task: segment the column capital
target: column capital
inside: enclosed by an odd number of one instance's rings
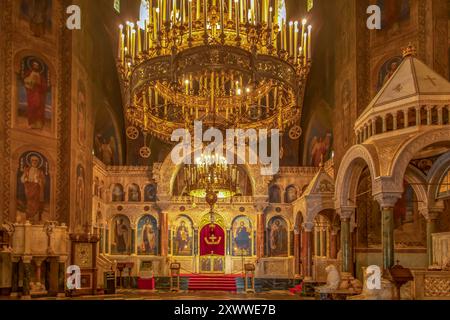
[[[30,264],[33,258],[32,256],[23,256],[22,259],[23,263],[26,264]]]
[[[341,207],[336,209],[337,214],[339,215],[341,220],[350,220],[354,213],[355,213],[356,207],[350,206],[348,207]]]
[[[302,224],[303,229],[307,232],[311,232],[314,228],[315,224],[312,222],[306,222]]]
[[[374,196],[374,198],[379,204],[381,208],[381,209],[386,208],[393,208],[397,202],[402,196],[402,193],[381,193],[379,194]]]
[[[444,208],[438,207],[429,208],[425,207],[420,210],[420,214],[422,214],[427,221],[430,220],[437,220],[444,210]]]

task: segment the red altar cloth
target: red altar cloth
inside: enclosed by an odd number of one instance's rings
[[[138,289],[143,290],[154,290],[155,288],[155,282],[154,278],[146,279],[139,278],[138,281]]]
[[[219,225],[213,224],[208,224],[201,230],[200,235],[200,255],[203,256],[212,254],[221,256],[225,256],[225,233],[223,229]]]

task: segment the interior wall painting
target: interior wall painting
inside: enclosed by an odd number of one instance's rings
[[[179,216],[176,220],[174,224],[173,233],[173,256],[192,256],[193,252],[193,223],[188,217],[184,216]]]
[[[94,135],[94,153],[97,158],[103,162],[106,166],[116,165],[120,165],[119,156],[119,152],[118,137],[116,129],[115,129],[113,117],[107,108],[99,108],[98,112],[96,116]]]
[[[128,189],[128,201],[133,202],[139,202],[141,199],[141,195],[139,186],[136,184],[131,184]]]
[[[153,216],[149,215],[145,215],[140,219],[138,223],[137,238],[137,251],[139,255],[157,255],[158,249],[158,233],[157,220]]]
[[[410,19],[410,0],[378,0],[376,4],[380,7],[382,14],[382,29],[388,30],[391,29],[398,29],[401,22],[405,21]]]
[[[21,0],[20,7],[20,15],[22,19],[28,22],[31,31],[33,35],[37,37],[41,37],[46,34],[51,33],[52,27],[52,0]]]
[[[146,185],[144,189],[144,201],[147,202],[156,202],[157,200],[157,187],[156,183],[151,183],[147,185]]]
[[[269,256],[274,257],[284,257],[288,255],[288,230],[287,223],[285,219],[281,217],[273,217],[268,224],[268,238],[267,236],[268,244],[268,248]]]
[[[115,202],[121,202],[125,201],[124,190],[122,185],[120,184],[114,184],[112,188],[112,201]]]
[[[317,110],[314,114],[310,121],[309,128],[306,140],[307,152],[307,166],[319,167],[322,161],[325,162],[332,158],[333,138],[332,129],[331,116],[327,110]]]
[[[51,188],[50,184],[51,180],[49,170],[50,170],[48,160],[41,153],[33,151],[23,153],[19,160],[19,166],[17,174],[17,220],[22,222],[29,221],[33,224],[37,224],[50,219],[50,192]]]
[[[130,222],[127,216],[119,215],[113,219],[112,237],[111,248],[111,254],[118,255],[129,255],[131,252],[131,231]]]
[[[87,213],[86,211],[86,207],[85,176],[85,168],[81,165],[77,165],[76,199],[76,214],[75,218],[77,226],[82,226],[86,223],[84,218]]]
[[[86,91],[84,83],[80,80],[78,80],[78,84],[77,105],[77,136],[79,144],[82,146],[85,144],[86,136],[86,110],[87,112],[86,105]]]
[[[400,65],[402,61],[402,57],[401,56],[397,56],[389,59],[382,65],[378,73],[377,87],[377,91],[381,90],[384,85],[392,76],[398,68]]]
[[[232,252],[233,256],[252,256],[252,226],[251,222],[248,217],[244,216],[239,217],[235,218],[232,224]]]
[[[33,56],[26,56],[21,60],[20,69],[18,76],[18,89],[17,87],[18,96],[17,125],[22,128],[25,128],[37,131],[41,131],[52,132],[52,124],[53,108],[51,78],[49,67],[40,58]]]

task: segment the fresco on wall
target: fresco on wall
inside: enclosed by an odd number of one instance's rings
[[[298,195],[297,189],[295,186],[291,185],[286,188],[285,197],[285,203],[291,203],[298,199]]]
[[[192,256],[193,252],[193,227],[192,222],[187,216],[181,216],[176,219],[173,237],[173,256]]]
[[[397,247],[426,247],[426,224],[425,220],[418,210],[418,200],[412,188],[409,184],[405,183],[404,188],[405,191],[402,197],[397,203],[394,208],[394,239]]]
[[[106,165],[120,165],[119,157],[119,153],[118,136],[116,130],[114,126],[114,122],[113,117],[106,107],[102,107],[104,108],[99,108],[96,118],[94,134],[94,155]]]
[[[17,174],[17,216],[18,220],[24,222],[27,220],[34,224],[44,221],[50,218],[50,183],[49,164],[47,159],[41,154],[38,152],[31,151],[23,153],[19,160],[19,168]]]
[[[125,201],[124,191],[123,186],[119,184],[115,184],[112,188],[112,201],[115,202],[121,202]]]
[[[276,185],[273,185],[269,187],[269,203],[281,203],[281,191],[280,187]]]
[[[18,76],[18,99],[17,122],[18,126],[34,130],[45,131],[51,132],[52,126],[52,117],[53,113],[52,104],[52,89],[50,79],[50,72],[48,66],[39,58],[32,56],[28,56],[21,59],[20,70]]]
[[[77,108],[77,135],[78,141],[80,145],[84,145],[86,137],[86,91],[84,83],[80,80],[78,81]]]
[[[325,112],[325,110],[321,110],[320,112],[315,112],[313,116],[310,121],[310,125],[308,135],[306,139],[307,151],[307,165],[309,166],[318,167],[322,161],[322,158],[324,163],[329,160],[332,156],[333,137],[331,129],[332,127],[331,118],[329,112]]]
[[[78,165],[77,169],[76,196],[76,215],[75,219],[76,223],[76,226],[84,228],[84,217],[86,213],[86,208],[85,185],[85,171],[83,167],[84,166]]]
[[[34,36],[39,37],[51,32],[52,26],[52,0],[21,0],[20,7],[20,15],[22,19],[28,22],[30,30]]]
[[[120,215],[113,218],[113,230],[111,248],[111,254],[122,255],[129,255],[131,252],[131,232],[130,221],[126,216]]]
[[[151,184],[146,185],[144,189],[144,201],[147,202],[156,202],[157,200],[157,186],[155,183],[151,183]]]
[[[398,68],[400,65],[402,61],[402,57],[401,56],[397,56],[392,58],[391,58],[384,63],[381,67],[378,73],[378,76],[377,91],[381,90],[381,89],[392,76]]]
[[[232,224],[232,252],[233,256],[252,256],[252,226],[251,222],[248,217],[241,216],[236,218],[235,218]]]
[[[287,224],[284,218],[280,217],[274,217],[269,221],[268,228],[268,250],[269,256],[274,257],[284,257],[288,255],[288,229]]]
[[[138,185],[134,184],[131,184],[128,189],[128,201],[133,202],[139,202],[141,199],[140,189]]]
[[[158,232],[157,221],[152,215],[146,215],[140,219],[138,223],[137,238],[137,242],[138,246],[137,249],[139,255],[157,255],[158,249]]]
[[[410,0],[378,0],[377,3],[381,10],[382,14],[382,29],[398,28],[400,22],[404,21],[409,20],[410,16]]]

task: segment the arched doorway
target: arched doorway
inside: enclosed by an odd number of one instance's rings
[[[225,254],[226,234],[222,218],[215,214],[212,220],[208,214],[209,220],[203,219],[204,222],[199,230],[199,241],[200,265],[200,273],[206,273],[221,274],[225,273]],[[219,217],[219,219],[215,218]]]

